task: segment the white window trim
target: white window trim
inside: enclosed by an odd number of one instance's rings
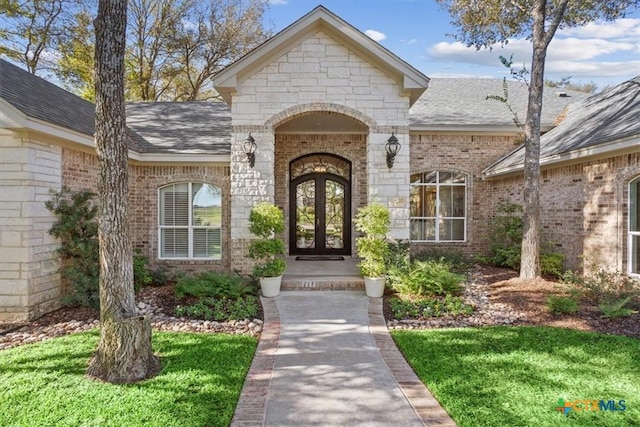
[[[632,259],[633,253],[632,249],[633,241],[633,237],[640,237],[640,230],[636,231],[631,231],[631,217],[632,219],[631,211],[633,207],[631,197],[632,189],[632,185],[640,181],[640,175],[631,180],[628,185],[628,199],[627,232],[628,236],[627,245],[627,274],[632,277],[636,278],[640,278],[640,274],[632,272]],[[640,194],[635,194],[636,199],[640,199]],[[636,211],[636,215],[640,215],[640,211]],[[638,200],[636,200],[636,208],[637,210]],[[636,248],[636,250],[640,250],[640,248]]]
[[[435,220],[436,225],[435,232],[435,240],[409,240],[413,243],[467,243],[467,222],[468,212],[467,208],[468,204],[468,175],[462,172],[443,170],[431,170],[423,173],[433,172],[437,172],[437,183],[426,183],[410,184],[411,187],[419,187],[423,186],[428,187],[436,187],[436,217],[417,217],[411,216],[409,217],[410,221],[414,219],[425,220]],[[464,217],[443,217],[439,216],[440,208],[440,186],[453,186],[464,187],[464,198],[465,202],[464,211]],[[439,236],[440,232],[439,220],[446,220],[448,219],[462,219],[464,224],[464,236],[463,240],[440,240]],[[464,175],[466,181],[462,184],[458,183],[442,184],[439,176],[441,172],[448,173],[458,173]]]
[[[206,184],[203,182],[176,182],[159,187],[157,191],[158,231],[158,260],[191,261],[214,261],[222,259],[223,246],[222,243],[222,223],[220,227],[210,226],[205,227],[201,226],[195,226],[191,225],[185,226],[170,226],[160,225],[161,211],[161,191],[168,187],[181,184],[188,184],[189,205],[189,211],[188,215],[190,225],[191,224],[193,219],[193,197],[192,184]],[[220,255],[209,257],[193,257],[193,229],[220,229],[220,234],[221,246]],[[162,236],[161,229],[188,229],[188,257],[162,257]]]

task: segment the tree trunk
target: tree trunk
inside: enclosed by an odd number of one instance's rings
[[[523,238],[521,250],[520,278],[534,278],[540,276],[540,264],[539,260],[540,240],[540,131],[545,59],[547,46],[545,40],[544,24],[545,20],[545,2],[538,0],[532,12],[534,21],[533,28],[533,51],[531,67],[531,78],[529,92],[527,114],[525,125],[524,193],[523,216]]]
[[[124,86],[124,58],[127,0],[100,0],[95,26],[96,30],[95,74],[96,82],[96,147],[99,163],[98,191],[99,209],[100,273],[100,304],[101,336],[97,351],[89,365],[87,376],[115,383],[128,383],[151,377],[159,371],[159,362],[153,354],[151,344],[151,328],[148,319],[136,315],[133,281],[132,254],[128,222],[128,177],[127,146],[125,134]]]

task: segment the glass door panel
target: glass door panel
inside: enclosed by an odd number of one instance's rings
[[[315,187],[316,183],[315,180],[308,180],[300,183],[296,186],[295,195],[296,199],[296,248],[301,249],[314,249],[316,246],[316,208]]]
[[[325,202],[324,206],[325,226],[325,247],[329,249],[342,249],[344,246],[344,215],[345,189],[344,185],[332,180],[328,179],[325,182]]]

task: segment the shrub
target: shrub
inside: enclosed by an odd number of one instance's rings
[[[561,278],[564,270],[563,271],[564,260],[565,258],[563,254],[550,252],[551,253],[540,253],[540,263],[541,271],[542,275],[557,278]]]
[[[463,288],[461,284],[464,280],[466,276],[451,272],[451,265],[443,259],[436,261],[432,260],[428,261],[413,261],[408,269],[392,269],[389,273],[391,287],[396,291],[404,295],[429,296],[434,295],[442,295],[461,292]]]
[[[568,314],[577,312],[579,307],[578,301],[575,297],[571,296],[561,295],[550,295],[547,299],[546,304],[551,313],[556,314]]]
[[[496,215],[490,220],[490,252],[491,262],[498,266],[503,266],[518,269],[520,264],[520,257],[523,228],[522,215],[522,205],[514,204],[503,200],[496,209]]]
[[[134,249],[133,262],[134,288],[137,291],[143,287],[149,285],[153,283],[153,277],[148,267],[148,258],[141,253],[140,249]]]
[[[390,224],[390,213],[387,207],[377,202],[374,202],[360,208],[357,213],[354,221],[356,230],[365,235],[356,239],[356,244],[358,255],[361,259],[358,265],[361,274],[366,277],[376,278],[381,277],[386,273],[386,262],[389,258],[389,245],[386,239]]]
[[[232,320],[251,319],[255,318],[258,313],[258,299],[254,296],[249,295],[239,298],[205,298],[194,304],[184,306],[180,305],[176,307],[176,315],[182,317],[190,317],[204,320],[225,321]]]
[[[70,290],[69,294],[63,296],[62,301],[65,305],[78,305],[99,308],[99,257],[98,226],[95,218],[97,214],[97,208],[92,201],[95,194],[89,191],[75,192],[64,186],[60,192],[52,192],[52,199],[45,202],[45,207],[58,218],[49,231],[52,236],[60,240],[60,247],[58,251],[61,258],[61,265],[59,270],[64,286]]]
[[[447,295],[444,299],[428,298],[405,299],[401,298],[393,298],[389,300],[390,307],[393,313],[394,319],[422,319],[430,317],[439,317],[449,315],[455,316],[460,315],[469,315],[473,312],[473,308],[469,305],[465,304],[462,298],[458,296]]]
[[[255,289],[241,278],[236,276],[214,272],[205,272],[195,275],[184,275],[177,278],[175,291],[178,300],[188,296],[201,299],[213,297],[226,298],[240,298],[249,295],[255,294]]]
[[[621,317],[627,317],[637,313],[637,311],[629,307],[631,303],[631,296],[624,298],[610,299],[606,298],[601,301],[598,306],[599,310],[603,315],[605,317],[613,319]]]
[[[273,236],[284,231],[284,214],[279,208],[272,204],[267,202],[260,202],[252,208],[249,219],[250,225],[249,230],[259,238],[256,240],[252,240],[249,247],[249,257],[260,261],[254,266],[253,273],[255,277],[276,277],[282,275],[286,269],[286,265],[282,256],[285,251],[285,247],[284,242],[280,239]]]
[[[422,261],[432,260],[435,261],[445,260],[449,264],[452,271],[462,274],[466,274],[472,264],[468,257],[463,252],[455,250],[448,250],[430,249],[418,253],[411,257],[412,259]]]

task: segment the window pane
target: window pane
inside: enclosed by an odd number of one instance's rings
[[[182,229],[161,229],[161,257],[166,258],[176,257],[185,258],[189,256],[188,251],[188,228]]]
[[[452,173],[448,172],[440,172],[439,175],[439,183],[446,183],[444,184],[452,183]]]
[[[160,225],[171,226],[189,226],[189,203],[188,184],[176,184],[164,188],[160,190]]]
[[[422,216],[431,217],[436,217],[436,201],[437,187],[427,186],[423,186],[422,191],[423,205]]]
[[[448,217],[452,217],[452,187],[448,186],[440,186],[440,210],[439,212],[440,216]]]
[[[424,173],[423,175],[422,182],[425,183],[431,183],[435,184],[437,181],[437,172],[433,172]]]
[[[640,178],[638,178],[630,184],[629,205],[629,231],[640,231]]]
[[[410,239],[417,241],[431,240],[435,240],[435,220],[431,219],[412,219],[410,222]]]
[[[629,262],[630,268],[630,272],[636,274],[640,274],[640,236],[635,235],[630,237],[630,242],[631,246],[630,253],[630,258]]]
[[[452,215],[450,216],[457,217],[465,217],[465,187],[459,186],[451,187],[452,191]]]
[[[220,229],[206,228],[194,228],[193,233],[194,244],[193,245],[193,256],[196,258],[219,258],[221,254],[221,236]]]
[[[460,219],[440,219],[439,239],[443,241],[460,241],[464,240],[464,220]]]
[[[221,188],[205,184],[192,184],[193,200],[192,226],[202,226],[221,227]]]
[[[463,174],[457,173],[453,173],[452,176],[452,182],[458,184],[466,184],[466,176]]]

